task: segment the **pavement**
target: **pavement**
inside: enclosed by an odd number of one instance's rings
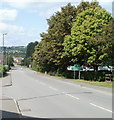
[[[11,72],[7,72],[7,73],[4,77],[0,78],[0,87],[12,86],[12,83]]]
[[[1,119],[6,118],[20,118],[21,115],[19,111],[18,105],[15,99],[10,97],[4,96],[2,93],[2,88],[4,87],[8,87],[12,86],[11,72],[7,72],[7,75],[5,77],[1,78],[0,79],[0,119],[3,118]]]
[[[4,96],[2,96],[0,97],[0,101],[2,104],[2,108],[0,108],[0,109],[2,112],[1,111],[2,115],[2,118],[20,118],[20,115],[18,107],[16,101],[12,98]]]

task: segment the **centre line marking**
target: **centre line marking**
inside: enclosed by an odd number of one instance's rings
[[[40,82],[41,85],[47,85],[44,83]]]
[[[102,107],[94,104],[92,103],[90,103],[91,105],[99,108],[112,113],[112,111],[108,109]]]
[[[53,90],[58,91],[57,89],[50,86],[48,87]]]
[[[65,92],[61,92],[64,94],[65,94]]]
[[[80,99],[76,97],[69,94],[64,94],[66,95],[76,99],[78,100]]]

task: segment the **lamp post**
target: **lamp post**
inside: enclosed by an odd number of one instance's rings
[[[5,63],[5,54],[4,41],[4,36],[8,34],[6,33],[4,33],[3,36],[3,66]]]

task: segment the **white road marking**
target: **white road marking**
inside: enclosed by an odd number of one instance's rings
[[[93,106],[99,108],[112,113],[112,111],[103,107],[96,105],[92,103],[89,103]]]
[[[18,103],[16,99],[13,99],[16,105],[16,106],[19,116],[21,116],[22,112],[21,111]]]
[[[20,114],[22,114],[19,107],[17,100],[12,97],[6,96],[4,97],[8,97],[8,98],[13,100],[15,104],[17,111],[20,117]]]
[[[53,90],[58,91],[56,88],[49,86],[49,88]]]
[[[39,83],[42,85],[47,85],[45,83],[41,82]]]
[[[66,95],[76,99],[79,100],[79,98],[71,95],[70,94],[66,94]]]
[[[70,94],[68,94],[64,92],[61,92],[64,94],[71,97],[76,99],[79,100],[79,98],[74,96]]]
[[[64,94],[65,94],[65,92],[61,92]]]

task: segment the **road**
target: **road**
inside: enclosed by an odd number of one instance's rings
[[[12,71],[11,74],[12,86],[3,87],[3,95],[15,99],[15,100],[20,111],[23,117],[47,118],[112,118],[112,94],[107,92],[96,90],[97,89],[88,88],[80,86],[73,82],[69,82],[68,80],[63,80],[59,78],[53,77],[39,73],[37,73],[27,68],[18,66],[15,66]]]

